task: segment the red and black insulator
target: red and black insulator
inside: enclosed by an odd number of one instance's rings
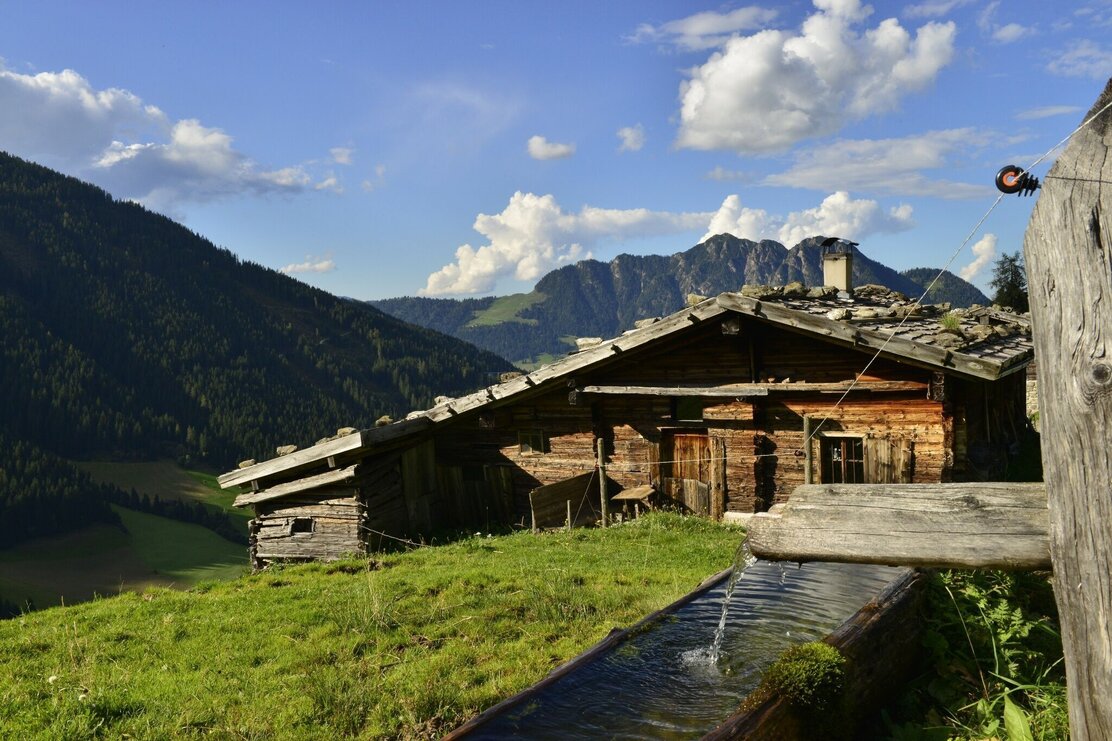
[[[997,174],[995,179],[996,187],[1005,194],[1018,194],[1026,196],[1032,195],[1040,186],[1040,180],[1016,165],[1008,165],[1001,169]]]

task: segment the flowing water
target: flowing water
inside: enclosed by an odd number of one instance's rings
[[[882,590],[885,585],[902,573],[901,569],[860,565],[815,563],[783,568],[777,563],[755,561],[734,579],[728,579],[603,655],[557,679],[527,701],[512,708],[471,732],[469,739],[491,739],[696,738],[709,731],[736,710],[742,698],[756,687],[763,671],[789,645],[823,638]],[[739,548],[739,561],[750,560]],[[732,591],[732,607],[724,598]]]
[[[726,630],[729,607],[737,584],[741,577],[748,568],[756,563],[757,559],[751,554],[748,537],[744,537],[736,552],[731,571],[728,578],[723,599],[720,619],[714,635],[710,650],[710,661],[717,665],[721,655],[721,646]],[[780,568],[784,569],[781,563]]]

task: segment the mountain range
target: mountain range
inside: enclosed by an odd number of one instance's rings
[[[403,320],[457,337],[527,367],[563,354],[574,346],[574,338],[590,336],[613,337],[632,327],[637,319],[673,313],[684,306],[688,294],[713,295],[749,284],[783,285],[796,280],[808,286],[823,284],[821,236],[807,239],[789,249],[772,239],[755,242],[723,233],[672,256],[622,254],[607,262],[587,260],[552,271],[540,279],[532,292],[506,296],[469,299],[442,299],[422,297],[403,297],[370,302],[376,307]],[[854,285],[879,284],[918,299],[939,273],[938,269],[918,268],[899,273],[852,247]],[[955,307],[989,303],[987,297],[971,284],[948,272],[943,272],[926,299],[932,302],[951,302]]]

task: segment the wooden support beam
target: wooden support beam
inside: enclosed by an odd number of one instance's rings
[[[1055,575],[1055,590],[1065,657],[1071,736],[1076,741],[1112,738],[1112,522],[1112,456],[1108,433],[1112,428],[1112,107],[1111,79],[1085,119],[1096,118],[1074,135],[1046,177],[1026,231],[1024,246],[1035,350],[1040,361],[1038,386],[1044,476],[1050,496],[1050,542]]]
[[[1042,484],[972,483],[964,484],[820,484],[799,486],[779,512],[754,515],[749,526],[749,547],[755,556],[772,560],[849,562],[928,567],[1020,569],[1046,569],[1050,567],[1046,489]]]
[[[750,396],[767,396],[767,390],[747,384],[734,386],[714,387],[662,386],[601,385],[586,386],[577,390],[577,394],[615,395],[626,396],[658,396],[669,397],[673,396],[714,397],[732,398]]]
[[[928,383],[913,381],[895,381],[877,382],[861,381],[854,385],[848,382],[820,383],[789,382],[779,383],[749,383],[720,386],[657,386],[623,385],[588,385],[576,390],[574,400],[569,396],[571,403],[577,403],[580,394],[675,397],[677,396],[738,398],[767,396],[771,393],[843,393],[852,388],[852,392],[872,392],[876,393],[912,391],[921,392],[927,389]]]
[[[335,470],[277,485],[267,489],[242,494],[235,499],[234,506],[241,507],[290,495],[294,493],[306,491],[351,480],[356,476],[359,466],[355,465],[343,469]]]

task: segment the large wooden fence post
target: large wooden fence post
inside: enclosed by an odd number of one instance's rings
[[[1024,238],[1036,357],[1039,365],[1039,401],[1044,473],[1049,499],[1051,558],[1066,661],[1071,736],[1075,741],[1112,739],[1112,112],[1111,108],[1074,136],[1045,179]],[[1086,120],[1112,101],[1111,79]]]

